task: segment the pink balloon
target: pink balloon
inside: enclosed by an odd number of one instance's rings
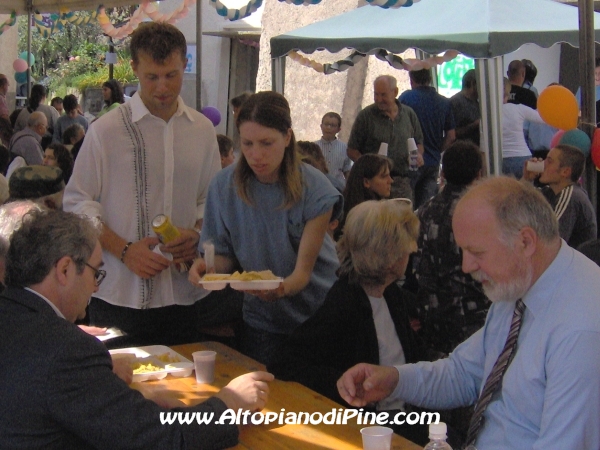
[[[562,137],[565,133],[567,131],[563,130],[558,130],[552,138],[551,140],[550,147],[553,148],[557,146],[559,144]]]
[[[29,67],[27,62],[23,59],[17,58],[13,63],[13,69],[17,72],[25,72],[28,68]]]

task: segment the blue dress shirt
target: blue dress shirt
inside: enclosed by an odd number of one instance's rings
[[[598,266],[562,241],[560,250],[555,259],[523,298],[526,308],[515,357],[505,374],[501,385],[484,414],[485,422],[475,443],[479,450],[508,449],[600,449],[600,270]],[[398,386],[393,394],[409,403],[430,408],[450,408],[473,404],[477,399],[481,389],[506,341],[514,308],[514,302],[496,302],[491,307],[484,327],[455,349],[449,358],[431,363],[423,362],[396,367],[400,375]]]

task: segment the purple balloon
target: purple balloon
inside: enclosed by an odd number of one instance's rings
[[[221,121],[221,115],[218,109],[214,107],[210,106],[208,106],[201,109],[201,113],[205,115],[213,124],[215,126],[219,125]]]

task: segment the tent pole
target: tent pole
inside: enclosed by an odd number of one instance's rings
[[[202,2],[197,0],[196,5],[196,110],[201,112],[202,106]]]
[[[31,29],[32,15],[33,7],[32,0],[28,0],[27,3],[27,55],[26,55],[28,66],[31,59],[29,55],[31,54],[31,38],[32,33]],[[26,85],[27,99],[31,98],[30,97],[31,85],[31,67],[28,68],[26,72],[27,75],[26,80]]]
[[[285,69],[286,55],[281,57],[271,59],[272,65],[272,90],[279,93],[283,95],[284,94],[285,74]]]
[[[476,70],[481,112],[481,135],[480,148],[486,155],[486,160],[488,164],[488,175],[500,175],[502,172],[502,115],[501,113],[503,101],[503,71],[502,56],[488,59],[475,59]]]
[[[594,124],[597,122],[596,111],[595,85],[594,80],[595,58],[594,25],[594,4],[593,0],[579,0],[579,54],[581,97],[581,123],[580,128],[592,138],[595,128]],[[597,174],[594,165],[588,162],[585,175],[586,189],[590,197],[592,204],[596,206],[596,211],[598,215]]]

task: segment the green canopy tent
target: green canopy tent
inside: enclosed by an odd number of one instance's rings
[[[565,42],[577,47],[580,41],[579,8],[549,0],[423,0],[409,8],[389,9],[362,7],[329,19],[300,28],[272,38],[271,44],[274,72],[274,89],[283,89],[284,57],[288,52],[298,50],[310,54],[317,50],[336,52],[348,48],[364,53],[380,48],[398,54],[409,48],[416,48],[428,53],[435,54],[451,49],[476,59],[479,82],[483,129],[482,138],[482,150],[487,151],[491,173],[499,173],[501,166],[501,116],[503,67],[501,56],[516,50],[525,43],[533,43],[545,48],[559,42]],[[590,10],[594,17],[588,17],[594,41],[600,41],[600,13],[593,13],[593,6]],[[583,83],[585,93],[593,100],[593,76],[588,87]],[[592,74],[594,65],[592,53],[590,65],[583,67],[582,74]],[[579,0],[583,3],[589,0]]]

